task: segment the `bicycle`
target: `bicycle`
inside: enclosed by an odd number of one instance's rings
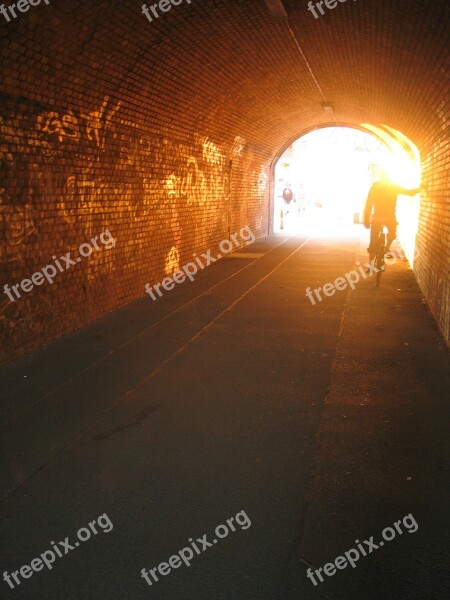
[[[378,234],[377,243],[377,247],[375,256],[374,261],[374,266],[376,273],[376,287],[378,288],[380,285],[381,277],[382,273],[385,269],[385,255],[387,244],[388,227],[382,226]]]

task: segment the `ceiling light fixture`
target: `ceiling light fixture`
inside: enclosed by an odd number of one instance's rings
[[[264,0],[270,12],[275,18],[282,19],[287,19],[288,17],[287,13],[283,4],[282,0]]]
[[[329,103],[327,102],[323,102],[322,105],[324,111],[327,115],[332,116],[334,115],[334,110],[333,106]]]

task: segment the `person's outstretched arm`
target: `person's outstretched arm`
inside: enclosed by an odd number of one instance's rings
[[[412,189],[404,188],[400,186],[396,186],[397,190],[397,194],[413,196],[419,193],[423,188],[423,186],[422,185],[417,188]]]

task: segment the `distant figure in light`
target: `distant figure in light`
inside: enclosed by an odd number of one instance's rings
[[[407,189],[393,183],[390,179],[386,171],[383,169],[380,174],[380,180],[372,185],[367,198],[364,214],[364,225],[367,229],[371,228],[369,248],[367,248],[370,262],[374,261],[379,233],[385,225],[388,230],[386,253],[390,247],[396,236],[397,227],[396,212],[397,195],[408,195],[412,196],[418,193],[422,188]]]
[[[293,198],[293,191],[292,191],[290,183],[287,183],[283,191],[282,196],[286,204],[290,204]]]
[[[290,183],[286,183],[286,185],[282,193],[282,196],[285,203],[289,206],[294,197],[293,191],[292,191]],[[286,210],[286,214],[288,214],[290,210]]]

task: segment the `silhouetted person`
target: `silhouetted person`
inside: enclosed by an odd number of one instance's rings
[[[396,211],[397,196],[401,194],[413,196],[419,192],[421,187],[413,189],[407,189],[393,183],[389,178],[385,170],[381,171],[381,180],[373,184],[368,195],[365,208],[364,221],[364,225],[367,229],[371,228],[370,241],[368,249],[370,263],[373,260],[376,253],[378,236],[381,229],[386,226],[388,230],[386,253],[389,249],[391,244],[396,237],[397,226]]]

